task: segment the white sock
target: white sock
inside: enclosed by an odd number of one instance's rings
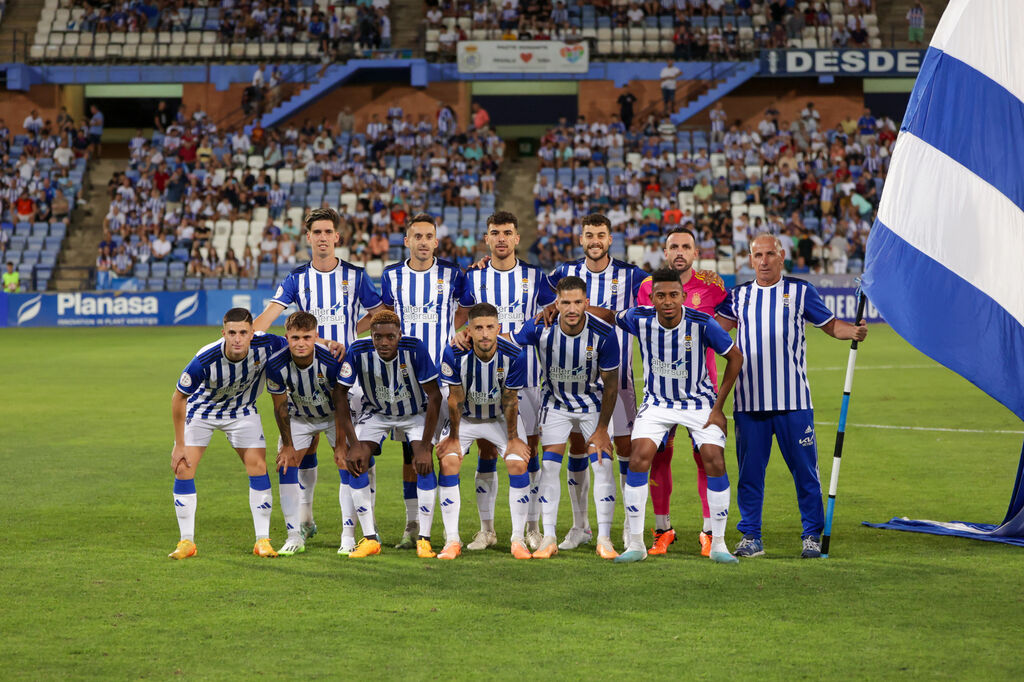
[[[610,538],[611,528],[614,516],[616,497],[615,471],[614,473],[615,462],[611,458],[602,460],[599,467],[596,458],[592,465],[593,469],[593,493],[598,524],[598,538]]]
[[[418,532],[419,536],[430,539],[434,510],[437,481],[436,475],[432,472],[425,476],[418,476],[417,485],[418,523]]]
[[[629,459],[617,458],[617,464],[619,468],[619,474],[618,478],[619,492],[625,505],[625,495],[626,481]],[[628,514],[625,514],[623,531],[625,536],[629,538],[631,534],[630,529],[630,518]]]
[[[556,533],[558,509],[560,498],[560,474],[563,456],[545,453],[542,465],[542,472],[539,483],[539,500],[541,508],[544,536],[555,537]]]
[[[539,500],[540,494],[540,481],[541,477],[540,456],[531,459],[530,463],[536,462],[536,470],[530,472],[528,464],[528,473],[530,481],[529,491],[530,501],[530,506],[527,517],[528,527],[536,528],[541,515],[541,509]]]
[[[711,517],[703,517],[703,521],[702,530],[705,533],[710,533],[712,528],[711,521]]]
[[[307,523],[313,523],[313,500],[318,470],[315,455],[313,455],[313,465],[307,468],[298,468],[298,486],[300,490],[300,522]],[[307,463],[304,458],[303,464]]]
[[[194,541],[195,525],[195,518],[197,506],[197,496],[195,490],[194,479],[187,479],[183,480],[175,479],[173,493],[174,505],[179,527],[180,540],[189,540]]]
[[[250,506],[253,519],[256,540],[269,538],[269,532],[272,509],[272,492],[270,486],[269,476],[265,474],[261,476],[251,476],[249,492]]]
[[[288,539],[298,538],[300,529],[300,499],[301,495],[300,486],[297,479],[297,469],[289,468],[288,474],[279,474],[279,494],[281,509],[285,520]]]
[[[346,470],[339,470],[341,482],[339,488],[339,502],[341,511],[342,523],[342,532],[341,537],[343,542],[347,539],[351,539],[354,543],[356,513],[350,485],[351,479],[350,473]]]
[[[358,518],[364,537],[368,537],[376,534],[376,529],[372,501],[372,494],[368,474],[365,473],[357,477],[350,478],[349,487],[355,514]]]
[[[438,477],[438,494],[441,507],[442,519],[445,530],[445,543],[460,542],[459,527],[459,520],[461,505],[458,474],[450,475],[442,475]]]
[[[509,502],[511,514],[512,530],[512,538],[516,540],[523,540],[525,533],[525,529],[529,507],[529,475],[524,473],[519,475],[510,475]]]
[[[711,515],[712,551],[728,552],[725,540],[725,535],[728,519],[728,511],[730,503],[730,490],[728,486],[724,490],[718,491],[708,490],[708,504]]]
[[[493,521],[498,489],[498,478],[496,470],[489,470],[489,465],[484,465],[488,470],[482,472],[478,470],[475,474],[474,480],[478,513],[482,530],[493,530]],[[481,460],[481,463],[492,461],[490,460]]]
[[[568,495],[571,503],[573,519],[573,528],[585,529],[589,527],[589,511],[588,496],[590,480],[588,458],[584,455],[577,456],[570,454],[568,466],[567,481]]]
[[[626,516],[630,529],[628,549],[634,549],[645,550],[643,532],[648,494],[648,474],[644,472],[634,472],[630,471],[627,475],[627,479],[623,494]]]
[[[656,522],[655,527],[660,530],[667,530],[671,528],[670,514],[655,514]]]

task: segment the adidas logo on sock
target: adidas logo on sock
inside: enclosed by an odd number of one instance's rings
[[[426,506],[425,505],[419,507],[419,511],[425,514],[430,512],[430,509]]]
[[[261,509],[268,510],[272,509],[272,506],[270,502],[265,502],[260,505],[256,508]]]
[[[453,502],[450,498],[445,498],[441,503],[441,507],[446,507],[454,503]]]
[[[572,486],[579,485],[575,479],[569,478],[567,482],[568,484]]]
[[[293,530],[294,528],[294,526],[292,524],[288,523],[287,522],[286,527],[289,530]]]
[[[545,497],[541,496],[539,500],[540,503],[548,503],[548,501]]]
[[[486,489],[482,486],[478,486],[476,489],[476,493],[481,494],[485,494],[487,493]]]
[[[534,488],[530,488],[529,493],[534,495],[538,493],[539,491],[539,487],[532,487]]]
[[[717,516],[715,517],[722,518],[727,518],[728,516],[728,510],[724,510],[715,515]]]
[[[176,499],[174,504],[175,504],[176,507],[185,507],[186,505],[181,501]]]
[[[361,506],[355,510],[357,511],[356,512],[362,514],[360,513],[365,513],[367,510],[367,508],[363,506]]]
[[[522,504],[528,504],[529,500],[529,496],[524,496],[516,500],[517,503]]]
[[[633,513],[635,513],[639,512],[639,511],[638,507],[630,505],[632,506],[626,506],[626,511]]]
[[[304,490],[307,488],[300,483],[298,483],[300,490]]]
[[[344,522],[344,526],[348,527],[349,526],[354,526],[354,521],[351,519],[349,519]]]
[[[615,497],[613,496],[608,496],[601,499],[600,498],[600,502],[615,502]]]

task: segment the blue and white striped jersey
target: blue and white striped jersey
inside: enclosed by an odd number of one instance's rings
[[[826,306],[814,286],[799,278],[783,277],[776,284],[763,288],[753,281],[734,287],[723,302],[716,309],[716,313],[737,323],[737,341],[744,356],[744,364],[736,383],[734,409],[739,412],[812,409],[811,393],[807,376],[805,322],[821,327],[835,318]]]
[[[424,412],[429,401],[421,384],[437,380],[437,370],[422,340],[412,337],[402,337],[399,342],[397,356],[390,361],[381,360],[370,338],[359,339],[349,346],[339,368],[338,383],[350,387],[358,381],[364,393],[362,411],[388,416],[407,416]]]
[[[648,273],[636,266],[618,259],[611,259],[608,266],[602,272],[593,272],[587,267],[585,257],[559,265],[552,273],[551,282],[554,287],[563,277],[576,276],[586,281],[588,302],[590,306],[600,307],[617,312],[625,310],[638,304],[637,296],[641,285]],[[633,380],[632,362],[633,358],[633,345],[630,337],[619,329],[615,329],[620,348],[620,389],[632,386]]]
[[[525,376],[526,355],[520,347],[509,341],[499,337],[494,355],[487,361],[481,360],[473,350],[462,350],[447,346],[439,370],[440,382],[449,385],[461,385],[465,392],[463,415],[474,419],[503,419],[503,412],[501,407],[502,393],[507,383],[513,376],[521,382]]]
[[[710,315],[688,308],[683,307],[684,317],[675,328],[665,328],[659,323],[655,308],[641,305],[616,314],[616,326],[639,338],[643,367],[644,390],[643,403],[671,409],[700,409],[713,407],[717,395],[707,371],[706,349],[710,347],[723,356],[734,344],[728,333]]]
[[[230,362],[224,354],[224,338],[202,347],[182,373],[177,384],[177,390],[188,397],[186,419],[232,419],[258,413],[254,402],[263,390],[264,372],[268,361],[273,354],[287,346],[287,341],[282,337],[261,332],[254,332],[248,355],[238,362]]]
[[[356,325],[363,313],[382,304],[382,300],[364,269],[339,259],[337,267],[329,272],[321,272],[308,263],[294,269],[279,286],[272,301],[287,306],[293,303],[301,310],[313,314],[318,320],[318,335],[324,339],[337,341],[347,346],[357,338]]]
[[[536,349],[545,383],[544,404],[565,411],[586,413],[600,411],[603,392],[603,382],[599,372],[620,369],[620,349],[614,327],[586,313],[586,322],[582,331],[573,336],[566,334],[557,322],[548,327],[531,321],[512,335],[515,341],[524,347],[524,355],[532,346]],[[520,389],[524,382],[515,376],[505,384],[510,388]]]
[[[555,300],[555,292],[547,274],[538,267],[518,261],[512,269],[505,271],[498,270],[489,264],[486,268],[468,270],[466,274],[475,303],[487,302],[493,305],[498,309],[501,332],[510,334],[518,330],[528,321],[533,320],[539,310]],[[527,387],[539,386],[540,372],[535,353],[527,353]]]
[[[314,420],[333,418],[334,410],[333,391],[336,384],[340,363],[325,346],[319,344],[315,346],[311,365],[301,369],[293,360],[289,348],[285,348],[273,355],[267,363],[266,380],[268,392],[276,395],[287,394],[289,415]]]
[[[412,269],[406,261],[385,268],[381,281],[382,299],[385,304],[393,306],[401,320],[403,335],[420,339],[424,342],[433,364],[439,363],[445,347],[449,345],[454,335],[454,317],[458,306],[473,306],[473,298],[468,286],[465,274],[454,263],[435,258],[434,264],[430,269],[421,272]]]

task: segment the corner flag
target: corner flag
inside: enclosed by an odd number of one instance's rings
[[[1024,22],[1024,3],[1019,0],[951,0],[938,25],[919,74],[894,149],[877,216],[868,242],[863,286],[876,307],[896,331],[918,349],[964,377],[1024,419],[1024,70],[1024,43],[1018,33]],[[1024,545],[1024,451],[1009,510],[1001,526],[894,519],[877,527],[969,537]]]

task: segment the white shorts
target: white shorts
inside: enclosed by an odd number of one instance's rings
[[[266,444],[263,432],[261,420],[258,414],[251,414],[245,417],[216,419],[204,419],[195,417],[186,420],[184,433],[185,447],[207,447],[215,430],[224,432],[230,444],[236,448],[265,448]]]
[[[627,388],[619,390],[615,406],[611,423],[611,431],[618,435],[627,435],[632,432],[637,413],[636,398],[635,390],[632,384]]]
[[[362,403],[364,392],[357,381],[353,386],[349,388],[348,395],[349,405],[353,422],[355,422],[362,411]]]
[[[425,417],[423,413],[398,417],[387,416],[367,411],[362,414],[355,424],[356,435],[359,441],[371,441],[379,444],[390,435],[393,440],[410,442],[422,440],[425,423]]]
[[[582,434],[584,440],[589,439],[596,429],[599,421],[600,413],[596,411],[587,413],[576,413],[545,406],[541,413],[541,447],[568,442],[570,433],[577,431]],[[610,426],[609,435],[614,433]]]
[[[309,447],[317,434],[324,433],[331,447],[334,447],[336,439],[336,428],[334,419],[312,420],[305,418],[292,416],[291,421],[291,432],[294,449],[300,451]],[[282,447],[283,443],[279,437],[278,444],[278,452]]]
[[[463,417],[460,423],[459,436],[461,455],[466,456],[472,443],[479,439],[485,440],[494,445],[498,452],[499,457],[504,458],[508,443],[507,436],[507,427],[505,419],[485,420],[480,420],[467,417]],[[447,419],[442,430],[440,441],[450,436],[450,421]],[[521,439],[525,440],[521,422],[518,426],[518,435]]]
[[[726,441],[725,433],[717,426],[712,425],[705,429],[704,426],[707,422],[712,408],[692,409],[673,409],[647,404],[643,404],[638,412],[632,433],[632,441],[644,438],[652,440],[656,445],[660,445],[666,433],[674,426],[685,426],[698,448],[705,444],[715,445],[724,448]]]
[[[518,410],[520,422],[518,429],[528,436],[534,436],[540,433],[540,416],[543,392],[541,387],[526,387],[519,390],[519,405]]]

